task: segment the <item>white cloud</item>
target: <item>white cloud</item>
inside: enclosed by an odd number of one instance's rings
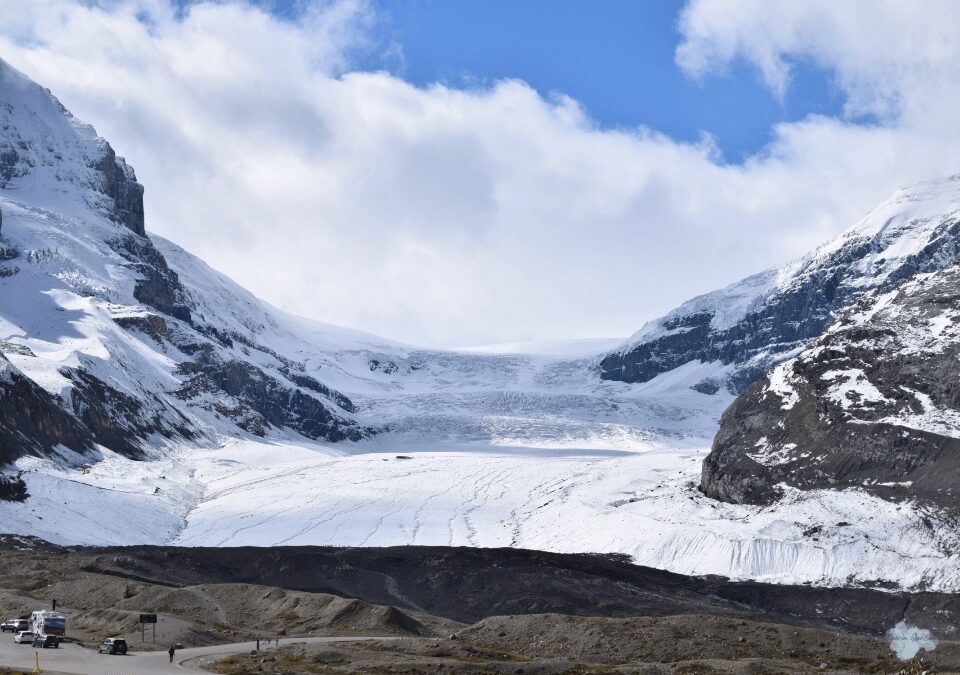
[[[374,13],[361,1],[316,3],[297,23],[278,20],[243,2],[202,3],[179,18],[166,0],[122,0],[94,5],[66,0],[6,0],[0,6],[0,56],[53,90],[79,117],[91,122],[133,163],[147,188],[148,229],[173,239],[272,302],[299,313],[417,343],[447,345],[631,333],[647,319],[687,298],[803,252],[848,225],[895,188],[924,178],[956,172],[960,133],[957,129],[956,56],[946,35],[955,23],[871,10],[857,26],[848,10],[829,12],[811,2],[791,11],[773,3],[695,2],[684,14],[679,62],[691,75],[706,76],[743,57],[756,64],[774,91],[788,87],[790,60],[806,57],[833,71],[850,96],[851,111],[884,114],[885,126],[865,127],[839,120],[816,117],[777,128],[772,146],[742,165],[720,165],[712,139],[686,145],[650,131],[599,130],[574,100],[542,97],[521,81],[506,81],[481,89],[417,88],[388,73],[350,72],[350,53],[363,48]],[[919,31],[925,38],[924,57],[909,51]],[[930,96],[937,85],[946,93],[933,110]],[[860,34],[886,39],[885,51]],[[948,3],[935,11],[956,15]]]
[[[888,121],[924,113],[920,108],[936,104],[946,95],[955,106],[960,72],[960,7],[951,0],[931,0],[920,5],[898,0],[806,0],[797,3],[786,0],[694,0],[685,7],[679,23],[685,39],[677,51],[677,63],[695,78],[721,71],[739,57],[754,64],[772,89],[781,97],[789,86],[791,63],[803,59],[832,72],[848,98],[847,113],[854,116],[869,114]]]

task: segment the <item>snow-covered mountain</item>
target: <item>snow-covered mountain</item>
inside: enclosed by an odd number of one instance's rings
[[[706,494],[728,501],[771,504],[784,495],[784,488],[845,490],[854,487],[895,502],[919,503],[954,516],[960,515],[960,382],[957,367],[960,362],[960,258],[942,270],[917,276],[892,292],[871,294],[835,325],[811,348],[768,372],[728,409],[703,470],[702,487]]]
[[[269,428],[287,428],[312,439],[359,439],[369,432],[354,420],[351,400],[309,376],[300,362],[263,344],[283,337],[285,328],[251,296],[225,281],[218,290],[224,294],[214,300],[197,287],[187,288],[144,229],[143,190],[133,171],[91,127],[76,121],[50,93],[0,62],[0,210],[3,214],[2,236],[0,342],[7,379],[4,407],[15,407],[38,421],[56,419],[58,407],[72,416],[36,435],[24,423],[5,424],[6,457],[49,453],[58,448],[86,454],[102,447],[132,457],[154,456],[164,444],[207,438],[232,425],[260,436]]]
[[[940,269],[960,252],[960,175],[900,190],[838,238],[801,259],[750,277],[725,288],[693,299],[664,316],[649,323],[601,361],[601,378],[629,382],[643,382],[691,361],[714,362],[724,367],[725,384],[732,392],[741,392],[774,364],[795,355],[812,342],[868,292],[891,290],[916,274]],[[709,380],[704,387],[715,388]]]
[[[785,357],[821,333],[832,314],[868,291],[898,284],[914,272],[943,265],[955,246],[956,179],[904,192],[841,239],[804,260],[692,302],[647,328],[616,358],[656,345],[636,377],[610,378],[609,360],[571,345],[501,346],[489,351],[432,351],[292,316],[268,305],[174,244],[146,233],[141,188],[132,169],[91,128],[76,121],[51,94],[0,61],[0,517],[5,529],[62,543],[303,544],[457,544],[628,553],[641,563],[683,572],[822,584],[876,583],[960,589],[957,557],[924,526],[925,511],[893,504],[867,491],[788,490],[777,508],[716,502],[698,491],[701,467],[723,411],[735,398],[726,385],[770,359]],[[934,551],[908,570],[901,561],[917,550]],[[829,518],[851,523],[843,528],[823,528]],[[877,536],[878,528],[897,533],[892,542]]]

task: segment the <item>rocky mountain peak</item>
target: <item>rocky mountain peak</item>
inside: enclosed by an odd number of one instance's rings
[[[3,217],[0,250],[0,411],[0,464],[28,455],[55,456],[63,449],[93,457],[102,447],[133,459],[155,457],[166,446],[179,443],[203,443],[222,434],[298,436],[331,441],[360,438],[370,432],[351,419],[355,409],[350,399],[312,377],[302,362],[285,354],[291,340],[260,302],[204,268],[189,255],[164,242],[165,246],[203,279],[188,286],[144,229],[143,190],[133,170],[92,127],[77,120],[51,93],[0,60],[0,212]],[[279,348],[263,345],[267,330]]]
[[[646,325],[618,350],[605,356],[600,363],[602,379],[642,383],[691,361],[716,362],[731,392],[740,393],[773,365],[791,357],[810,344],[867,293],[892,289],[915,275],[944,268],[960,251],[960,177],[955,176],[899,190],[838,238],[801,259],[745,279],[726,288],[688,301],[667,315]]]
[[[62,212],[74,212],[78,209],[90,208],[139,235],[144,236],[143,186],[138,182],[134,171],[91,126],[78,121],[50,92],[32,81],[4,61],[0,60],[0,194]]]

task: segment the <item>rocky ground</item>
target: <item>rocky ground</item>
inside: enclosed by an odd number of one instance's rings
[[[35,609],[49,609],[56,598],[58,610],[68,617],[68,638],[93,646],[106,637],[124,637],[134,649],[165,649],[173,643],[195,646],[296,635],[318,635],[433,636],[459,629],[464,624],[422,612],[408,611],[324,593],[304,592],[262,584],[240,583],[175,584],[161,580],[149,581],[102,573],[91,564],[91,559],[75,551],[40,545],[18,550],[3,550],[0,572],[0,610],[4,618],[27,617]],[[140,612],[157,613],[156,639],[151,625],[141,634]],[[180,573],[175,561],[167,566],[172,577]]]
[[[917,671],[960,672],[960,643],[955,642],[957,596],[930,593],[910,595],[854,589],[824,589],[729,582],[723,579],[687,577],[636,566],[609,556],[546,554],[538,551],[416,547],[341,549],[315,547],[223,549],[148,547],[103,548],[61,547],[22,537],[0,536],[0,611],[6,619],[50,606],[54,597],[68,618],[68,637],[91,647],[105,636],[124,636],[134,649],[164,649],[173,642],[188,646],[280,637],[280,649],[234,657],[211,666],[223,673],[473,672],[496,673],[675,672],[899,672],[900,667],[882,633],[901,619],[932,629],[941,642]],[[395,638],[367,643],[324,645],[293,644],[293,637],[310,635],[360,635]],[[143,643],[138,626],[139,612],[159,613],[157,643],[149,627]]]
[[[940,631],[941,637],[955,639],[960,621],[960,596],[946,593],[910,593],[849,588],[837,589],[730,581],[722,577],[691,577],[632,564],[622,555],[564,554],[510,548],[428,547],[411,546],[346,548],[305,546],[260,548],[96,547],[49,547],[51,558],[99,575],[167,586],[198,586],[223,583],[264,585],[311,593],[323,593],[396,607],[405,612],[422,612],[464,623],[473,623],[489,616],[550,613],[618,617],[705,613],[881,635],[900,620]]]
[[[892,673],[917,668],[931,672],[951,672],[960,668],[960,645],[952,643],[908,664],[895,659],[884,639],[760,622],[701,615],[625,618],[621,619],[546,615],[491,617],[443,639],[413,639],[389,642],[283,647],[275,653],[239,655],[218,663],[214,671],[221,673],[353,673],[357,672],[400,673],[755,673],[812,672],[849,673]]]

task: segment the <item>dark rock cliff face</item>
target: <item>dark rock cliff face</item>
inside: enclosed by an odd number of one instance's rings
[[[190,421],[156,395],[138,398],[128,395],[109,385],[85,370],[79,369],[61,369],[60,373],[72,382],[69,403],[78,420],[85,426],[96,442],[120,454],[133,459],[142,459],[147,455],[144,451],[144,440],[155,434],[167,439],[179,438],[192,440],[197,434]]]
[[[882,227],[871,236],[850,236],[840,246],[807,260],[788,278],[757,298],[756,306],[745,313],[734,325],[719,329],[713,327],[715,316],[723,307],[710,308],[710,302],[697,304],[700,309],[664,318],[653,337],[606,356],[600,366],[602,379],[630,382],[644,382],[691,361],[718,362],[737,365],[727,384],[732,393],[741,393],[770,367],[811,342],[868,291],[893,289],[916,274],[940,269],[960,252],[960,215],[953,213],[945,215],[922,233],[926,243],[913,253],[885,269],[884,251],[894,245],[899,238],[913,236],[911,223],[899,228]]]
[[[24,143],[0,138],[0,189],[4,189],[16,179],[27,174],[31,166],[30,162],[21,157],[21,153],[29,147]],[[4,110],[9,113],[13,109],[7,104],[3,104]]]
[[[0,279],[14,276],[20,271],[20,267],[12,261],[17,260],[20,256],[20,251],[14,246],[7,244],[0,237]]]
[[[15,368],[4,356],[0,353],[0,466],[25,455],[43,456],[52,453],[59,444],[79,452],[92,448],[92,438],[88,431],[62,407],[62,402],[45,391]]]
[[[288,383],[249,363],[233,359],[223,360],[209,346],[197,353],[193,361],[182,363],[179,371],[190,378],[178,394],[184,400],[196,399],[208,393],[223,393],[230,397],[231,401],[217,400],[211,407],[221,414],[235,420],[241,427],[261,436],[266,427],[290,428],[311,439],[322,439],[333,442],[360,439],[367,433],[350,420],[332,411],[333,404],[350,413],[355,408],[348,398],[321,385],[310,377],[308,383],[303,381]],[[305,384],[315,384],[321,387],[325,398],[322,400],[300,389]],[[314,386],[304,387],[316,391]]]
[[[948,268],[904,284],[899,291],[866,298],[807,351],[771,370],[741,395],[725,413],[711,452],[703,464],[701,490],[710,497],[737,503],[768,504],[782,496],[781,484],[804,489],[857,487],[881,497],[899,501],[908,499],[960,510],[960,359],[960,262],[954,261]]]
[[[163,256],[146,236],[140,237],[126,236],[108,242],[114,250],[124,257],[139,274],[140,278],[134,289],[134,298],[141,302],[168,315],[189,323],[191,322],[191,314],[189,297],[182,285],[176,272],[170,269]]]
[[[134,170],[122,158],[118,158],[109,143],[103,142],[103,156],[92,167],[101,175],[99,190],[113,201],[111,218],[141,236],[145,236],[145,223],[143,202],[144,188],[137,180]]]
[[[29,496],[26,484],[20,475],[8,476],[4,476],[0,475],[0,501],[17,502],[25,502]]]
[[[51,395],[25,376],[0,353],[0,466],[27,455],[48,456],[60,445],[78,453],[90,452],[96,443],[132,459],[144,459],[144,440],[154,435],[166,438],[194,439],[196,433],[187,419],[156,395],[145,399],[137,399],[110,386],[82,368],[61,369],[60,373],[72,383],[67,400]]]

